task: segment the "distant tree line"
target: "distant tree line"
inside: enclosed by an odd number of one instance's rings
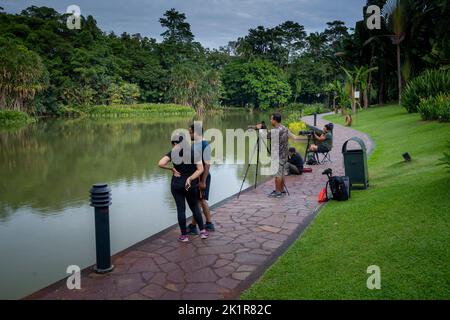
[[[319,101],[344,107],[386,102],[397,98],[407,80],[428,68],[437,68],[448,65],[449,53],[448,17],[449,9],[447,1],[381,1],[367,1],[391,10],[391,15],[383,17],[382,30],[368,30],[363,19],[356,23],[355,29],[348,29],[342,21],[328,22],[324,31],[307,34],[300,23],[289,20],[271,28],[261,26],[248,30],[248,34],[218,49],[206,49],[195,39],[185,15],[174,9],[168,10],[159,21],[163,29],[161,42],[140,35],[124,33],[120,35],[102,32],[92,16],[82,17],[81,30],[71,30],[66,27],[67,14],[61,14],[50,8],[32,6],[17,14],[9,14],[0,9],[0,109],[24,110],[41,114],[55,114],[63,106],[81,106],[127,104],[139,102],[169,102],[191,106],[200,112],[212,107],[223,105],[266,109],[279,107],[292,103],[311,103]],[[401,22],[390,19],[398,6],[402,3]],[[357,90],[364,92],[357,102],[350,93]]]

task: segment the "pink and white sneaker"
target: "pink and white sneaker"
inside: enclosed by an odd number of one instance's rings
[[[189,239],[187,235],[181,235],[178,237],[178,241],[181,242],[189,242]]]
[[[207,239],[209,236],[208,232],[206,230],[202,230],[201,232],[200,230],[200,235],[201,239]]]

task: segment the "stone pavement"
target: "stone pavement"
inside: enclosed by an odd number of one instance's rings
[[[324,169],[330,167],[336,175],[343,175],[343,163],[341,151],[342,144],[350,137],[357,136],[364,140],[368,151],[373,150],[373,143],[366,135],[352,129],[335,125],[333,149],[331,153],[333,163],[312,167],[314,172],[296,176],[286,177],[286,185],[291,195],[278,199],[272,199],[265,196],[273,190],[273,179],[268,180],[255,189],[251,188],[241,194],[240,198],[232,197],[213,210],[213,218],[217,231],[210,233],[210,238],[206,240],[190,236],[190,243],[180,243],[176,241],[179,232],[177,225],[164,232],[149,238],[113,256],[114,272],[104,275],[93,273],[91,267],[82,271],[81,290],[68,290],[64,279],[25,298],[28,299],[236,299],[247,288],[262,275],[267,268],[295,241],[317,213],[319,208],[317,197],[326,182],[326,176],[321,174]],[[318,117],[317,126],[321,129],[326,122]],[[312,117],[304,117],[307,123],[312,124]]]

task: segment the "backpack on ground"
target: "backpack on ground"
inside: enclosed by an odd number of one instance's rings
[[[307,154],[306,164],[310,165],[314,165],[318,164],[317,161],[316,157],[314,153],[311,152]]]
[[[330,177],[328,182],[327,183],[331,191],[333,200],[342,201],[348,200],[351,196],[350,181],[348,176],[332,176],[334,177]],[[327,197],[328,199],[328,195],[327,193]]]

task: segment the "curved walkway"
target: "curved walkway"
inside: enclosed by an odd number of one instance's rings
[[[213,210],[217,231],[210,233],[210,238],[205,241],[193,236],[188,244],[175,241],[179,231],[177,226],[149,238],[113,256],[114,272],[104,275],[98,275],[89,268],[82,271],[81,290],[68,290],[64,279],[27,297],[27,299],[234,299],[260,277],[263,273],[299,236],[316,215],[320,207],[317,202],[317,196],[326,183],[326,177],[320,173],[329,166],[337,176],[344,173],[341,149],[342,144],[353,135],[363,139],[369,153],[373,148],[373,144],[368,136],[353,129],[335,125],[334,134],[334,149],[330,152],[333,163],[313,167],[313,173],[306,173],[301,176],[290,176],[285,179],[290,195],[280,199],[272,199],[265,196],[273,190],[273,180],[266,181],[256,189],[250,188],[238,198],[232,197]],[[321,128],[326,122],[319,116],[316,125]],[[302,119],[309,124],[313,123],[312,116]]]

